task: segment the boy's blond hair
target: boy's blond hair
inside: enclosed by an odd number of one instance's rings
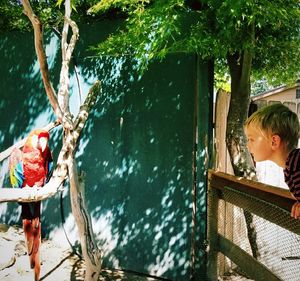
[[[276,103],[268,106],[263,107],[257,111],[252,114],[246,121],[244,125],[246,128],[250,125],[258,126],[262,131],[268,135],[278,135],[286,146],[288,150],[291,150],[297,148],[298,142],[300,135],[300,129],[299,120],[297,114],[292,111],[287,107],[280,103]]]

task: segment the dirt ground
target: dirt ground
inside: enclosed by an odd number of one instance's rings
[[[34,281],[33,271],[29,266],[29,259],[26,252],[23,230],[19,227],[0,224],[0,281]],[[77,255],[72,254],[70,247],[67,243],[64,245],[59,245],[50,240],[43,240],[41,246],[41,272],[40,281],[84,281],[84,267],[82,262]],[[104,269],[101,274],[99,281],[155,281],[162,280],[132,273],[115,270],[110,270]],[[251,280],[242,277],[236,274],[231,274],[233,275],[217,279],[220,281],[246,281]]]
[[[18,280],[23,281],[33,281],[34,279],[32,270],[29,266],[29,259],[26,252],[23,230],[21,228],[14,226],[0,225],[0,281],[14,281]],[[84,269],[83,264],[78,257],[72,253],[68,244],[64,246],[58,245],[49,240],[43,240],[41,247],[41,272],[40,281],[79,281],[84,280]],[[117,281],[121,280],[128,281],[153,281],[157,279],[137,275],[130,273],[116,270],[114,271],[104,269],[98,281]]]

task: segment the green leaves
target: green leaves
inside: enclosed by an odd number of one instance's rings
[[[57,5],[59,8],[61,5],[64,1],[65,0],[57,0],[56,6]]]
[[[154,58],[163,58],[167,53],[173,47],[176,40],[180,36],[182,31],[181,29],[182,19],[183,1],[153,1],[150,6],[145,6],[146,1],[125,1],[132,4],[132,9],[128,11],[129,15],[126,21],[125,29],[109,37],[106,41],[101,43],[94,49],[101,55],[113,55],[120,54],[134,56],[140,67],[145,68],[150,60]],[[117,3],[118,1],[108,1]]]
[[[134,11],[137,13],[144,10],[144,6],[150,3],[150,0],[102,0],[96,4],[91,7],[88,11],[89,14],[103,13],[113,8],[119,8],[123,11],[127,12]]]
[[[264,0],[259,1],[255,0],[235,0],[213,0],[201,1],[200,8],[193,10],[192,5],[195,1],[188,1],[174,0],[166,1],[158,0],[154,1],[128,0],[102,0],[88,11],[103,13],[117,8],[126,13],[127,17],[124,28],[108,38],[105,42],[101,42],[95,49],[99,55],[115,54],[119,53],[134,56],[144,68],[154,58],[162,58],[169,52],[196,52],[203,58],[213,58],[223,61],[228,54],[240,53],[246,50],[251,51],[254,57],[253,62],[254,70],[263,73],[267,70],[273,73],[273,77],[286,73],[282,76],[295,75],[295,58],[299,58],[299,33],[300,27],[299,4],[297,0],[278,0],[274,1]],[[285,64],[286,71],[282,71]],[[277,69],[281,70],[274,75]]]
[[[92,48],[98,55],[125,55],[134,56],[140,65],[144,68],[154,58],[163,59],[168,52],[196,52],[203,58],[214,58],[223,62],[228,54],[237,53],[249,50],[253,53],[253,69],[260,75],[264,73],[272,73],[273,77],[293,75],[297,72],[297,61],[299,61],[300,29],[300,12],[298,0],[258,0],[204,0],[101,0],[72,0],[72,6],[77,12],[72,15],[77,22],[82,19],[89,20],[105,16],[115,17],[121,15],[124,20],[124,25],[107,39]],[[29,28],[28,20],[22,15],[22,8],[18,0],[0,0],[0,30]],[[64,0],[49,1],[32,1],[33,8],[42,21],[44,25],[57,25],[62,22]]]
[[[8,1],[4,0],[0,0],[0,32],[6,31],[9,30],[24,30],[28,29],[29,25],[27,19],[23,15],[22,11],[23,11],[22,5],[16,0]]]

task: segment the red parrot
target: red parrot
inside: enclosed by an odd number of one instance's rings
[[[10,179],[12,186],[21,188],[26,186],[33,187],[33,186],[40,187],[44,186],[47,181],[48,181],[52,167],[52,155],[48,145],[49,137],[49,131],[38,129],[32,131],[29,135],[22,150],[14,148],[11,154],[9,163],[10,175]],[[35,281],[39,281],[40,269],[40,264],[39,249],[41,241],[41,223],[40,219],[41,207],[41,201],[28,203],[20,203],[22,210],[21,214],[30,263],[31,268],[34,270]]]

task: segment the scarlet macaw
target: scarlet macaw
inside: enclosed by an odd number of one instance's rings
[[[12,186],[21,188],[27,186],[31,187],[35,186],[40,187],[44,186],[48,179],[52,168],[52,155],[48,145],[49,137],[49,132],[44,130],[37,129],[32,131],[29,135],[22,150],[14,148],[11,154],[9,163],[10,175],[10,179]],[[40,269],[40,264],[39,249],[41,241],[41,224],[40,219],[41,201],[30,203],[21,203],[22,211],[21,215],[22,219],[24,232],[30,261],[30,265],[34,270],[35,281],[39,281]]]

